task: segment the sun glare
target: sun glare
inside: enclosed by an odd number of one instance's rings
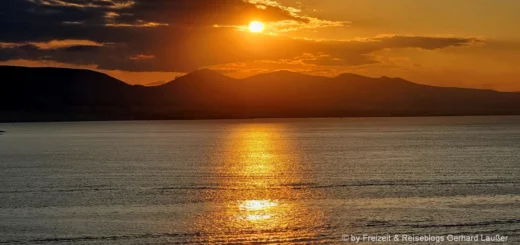
[[[263,31],[264,29],[264,24],[262,22],[256,21],[254,21],[250,23],[249,28],[251,32],[255,33],[259,33]]]

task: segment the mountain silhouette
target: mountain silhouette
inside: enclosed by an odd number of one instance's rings
[[[166,83],[165,81],[157,81],[155,82],[151,82],[144,85],[145,86],[149,86],[149,87],[162,85]]]
[[[86,70],[55,68],[33,68],[6,66],[0,66],[2,77],[2,96],[0,96],[0,121],[110,120],[158,119],[258,118],[263,117],[338,117],[361,116],[423,116],[446,115],[503,115],[520,114],[520,93],[473,89],[429,86],[415,83],[399,78],[382,77],[373,78],[352,74],[342,74],[334,78],[307,75],[286,71],[281,71],[257,75],[243,79],[235,79],[208,69],[198,70],[161,85],[151,87],[139,86],[132,86],[102,73]]]

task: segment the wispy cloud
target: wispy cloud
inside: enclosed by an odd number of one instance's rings
[[[42,50],[48,50],[59,49],[76,46],[93,46],[100,47],[104,45],[104,44],[88,40],[50,40],[52,41],[44,42],[34,42],[12,43],[0,43],[0,48],[15,48],[30,45]]]
[[[27,0],[30,2],[46,6],[63,7],[87,8],[99,8],[118,9],[131,8],[135,3],[135,1],[128,0],[126,1],[117,0],[119,1],[111,0],[82,0],[78,1],[70,0]]]

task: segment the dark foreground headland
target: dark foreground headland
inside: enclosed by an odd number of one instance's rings
[[[472,115],[509,115],[520,114],[520,93],[473,89],[428,86],[396,78],[383,77],[373,78],[350,74],[343,74],[332,78],[306,75],[285,71],[257,75],[244,79],[234,79],[213,71],[205,69],[193,72],[162,85],[153,87],[133,86],[102,73],[86,70],[55,68],[33,68],[6,66],[0,66],[2,78],[2,96],[0,96],[0,122],[25,121],[125,120],[210,119],[245,118],[306,117],[407,116]]]

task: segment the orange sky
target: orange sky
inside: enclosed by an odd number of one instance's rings
[[[520,25],[520,2],[513,0],[488,1],[478,0],[443,0],[427,1],[405,0],[302,0],[298,1],[280,0],[224,0],[218,3],[182,0],[176,1],[105,1],[112,4],[95,5],[99,2],[65,0],[52,2],[36,0],[15,6],[8,5],[16,15],[0,17],[1,31],[8,34],[0,38],[0,64],[32,66],[53,66],[87,68],[101,71],[132,84],[148,84],[168,81],[187,72],[204,67],[215,69],[230,76],[239,77],[283,69],[318,75],[333,76],[345,72],[377,77],[382,76],[400,77],[420,83],[445,86],[470,87],[520,92]],[[60,9],[61,15],[50,18],[28,14],[27,8]],[[53,30],[45,31],[21,32],[17,25],[45,22]],[[263,33],[251,33],[248,29],[249,22],[262,21],[266,27]],[[49,16],[57,13],[49,11]],[[12,18],[20,18],[13,22]]]

